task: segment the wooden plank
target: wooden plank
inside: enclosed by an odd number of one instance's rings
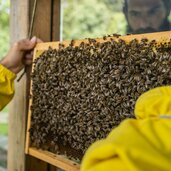
[[[8,171],[24,171],[25,169],[25,156],[24,152],[25,138],[26,118],[25,111],[25,98],[26,100],[25,92],[25,88],[26,80],[24,76],[23,78],[19,83],[15,81],[15,95],[10,105],[9,120],[8,147]],[[29,21],[28,12],[28,0],[11,0],[10,3],[11,3],[10,10],[10,36],[11,44],[12,44],[18,40],[27,37],[28,29],[28,19]]]
[[[52,3],[51,1],[41,0],[42,1],[37,1],[37,6],[35,14],[35,18],[33,28],[33,35],[34,35],[40,38],[41,40],[46,41],[50,41],[51,39],[51,13]],[[30,15],[29,13],[30,19],[30,23],[31,21],[32,15],[32,11],[34,3],[34,0],[31,0],[30,3]],[[26,151],[25,149],[26,155],[28,152],[28,141],[29,137],[26,135],[27,136],[26,141]],[[29,73],[28,76],[27,81],[30,82]],[[28,119],[28,124],[30,125],[29,121]],[[41,17],[41,22],[40,19],[40,15]],[[56,29],[58,30],[57,27]]]
[[[29,170],[34,171],[57,171],[57,168],[56,167],[46,163],[47,162],[45,162],[30,155],[27,155],[28,160],[27,160],[26,164],[27,168],[26,166],[26,171],[31,171]]]
[[[52,9],[52,0],[37,0],[37,6],[35,16],[33,28],[33,35],[34,35],[40,38],[45,42],[47,41],[51,41],[51,35],[52,19],[52,15],[51,17]],[[30,0],[30,18],[31,20],[33,6],[34,2],[34,0]]]
[[[53,15],[49,21],[45,16],[45,20],[43,17],[41,24],[43,25],[40,28],[40,23],[37,23],[38,18],[36,17],[35,18],[35,24],[33,28],[33,32],[36,37],[38,32],[39,34],[39,36],[37,36],[43,40],[45,40],[50,41],[53,37],[53,40],[59,40],[60,38],[60,0],[53,0],[53,1],[49,3],[49,1],[43,0],[41,6],[38,6],[41,4],[37,4],[37,8],[44,9],[42,10],[37,10],[36,12],[36,16],[42,16],[42,12],[45,13],[46,10],[46,15],[52,13],[52,15]],[[26,151],[25,149],[26,154],[28,153],[29,141],[29,134],[27,134],[26,143]],[[52,28],[51,31],[48,29],[45,30],[41,28],[44,27],[50,28],[48,26],[52,24]],[[30,121],[28,118],[28,128],[30,127]],[[33,6],[33,2],[35,2],[32,0],[31,2],[31,6]],[[51,9],[54,12],[50,12]],[[53,21],[51,24],[51,21],[50,20],[54,20]],[[51,38],[51,32],[52,34],[53,35]],[[48,4],[43,4],[46,2]],[[50,8],[51,6],[53,9],[53,10]],[[43,8],[43,6],[45,7],[47,8]],[[31,13],[30,16],[31,18]],[[47,34],[42,34],[45,33]],[[29,116],[27,117],[30,118]],[[48,20],[48,22],[46,21]],[[43,23],[44,21],[44,25]],[[37,24],[37,28],[36,26]],[[48,38],[47,36],[48,34]],[[31,8],[32,10],[32,7]],[[40,18],[39,19],[40,21]],[[31,104],[31,101],[30,102]],[[28,130],[27,131],[28,133]]]
[[[60,9],[60,0],[48,0],[50,1],[44,0],[40,0],[42,1],[37,1],[37,6],[34,23],[33,30],[33,34],[31,35],[35,35],[44,41],[46,41],[59,40],[60,30],[60,11],[57,9]],[[38,160],[34,157],[30,156],[27,159],[26,165],[27,167],[27,171],[36,171],[34,170],[41,171],[56,171],[57,168],[43,161]],[[31,0],[29,1],[30,5],[29,13],[30,21],[32,16],[32,12],[34,1],[34,0]],[[27,78],[27,85],[29,84],[30,86],[30,76],[29,71],[28,69]],[[27,93],[28,95],[29,93],[29,88],[28,86]],[[27,142],[26,144],[26,150],[27,148]]]
[[[61,12],[61,0],[52,0],[52,36],[51,40],[54,41],[59,41],[60,39],[60,28]]]
[[[54,166],[52,165],[48,165],[48,171],[62,171],[60,170]]]
[[[29,132],[31,125],[31,109],[29,108],[28,116],[27,125],[26,141],[25,149],[25,153],[28,154],[29,154],[30,140],[30,132]],[[30,107],[32,103],[32,99],[30,99],[29,104]],[[31,86],[30,87],[32,86],[32,80],[31,82]],[[31,96],[31,91],[30,94]]]
[[[47,162],[51,164],[67,171],[78,171],[80,167],[78,164],[72,161],[67,159],[62,156],[53,154],[53,153],[47,151],[39,150],[35,148],[29,148],[29,149],[28,153],[33,156],[37,158]]]
[[[31,171],[29,170],[38,171],[47,171],[48,170],[48,166],[47,163],[34,157],[30,156],[28,156],[27,165],[26,171]]]

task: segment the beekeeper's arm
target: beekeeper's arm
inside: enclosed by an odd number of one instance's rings
[[[171,86],[156,88],[145,93],[139,98],[136,104],[135,109],[135,114],[137,119],[128,119],[122,122],[117,128],[113,129],[106,139],[101,140],[94,143],[87,151],[83,159],[81,166],[81,171],[167,171],[171,170],[171,137],[170,139],[171,131]]]
[[[31,40],[27,39],[25,39],[21,40],[14,44],[10,50],[5,58],[1,60],[0,65],[0,110],[2,110],[5,105],[7,105],[12,98],[14,94],[14,79],[16,78],[16,74],[22,70],[24,66],[24,65],[28,65],[31,64],[32,60],[32,51],[36,44],[39,40],[35,37],[34,36]]]

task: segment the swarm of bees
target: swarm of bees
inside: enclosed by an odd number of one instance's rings
[[[156,41],[148,41],[148,39],[142,39],[140,42],[135,39],[128,43],[121,39],[117,35],[117,40],[111,39],[101,43],[97,42],[93,39],[88,39],[89,43],[82,42],[79,46],[74,46],[74,41],[71,41],[70,46],[66,47],[60,43],[59,50],[50,48],[34,61],[34,69],[32,75],[32,105],[31,107],[32,113],[30,133],[31,141],[31,145],[40,148],[48,150],[56,153],[59,151],[60,145],[67,146],[76,150],[83,154],[88,147],[95,141],[106,137],[110,131],[114,128],[123,120],[127,118],[134,118],[134,106],[137,99],[140,95],[150,89],[160,86],[171,84],[171,41],[166,44],[157,45]]]

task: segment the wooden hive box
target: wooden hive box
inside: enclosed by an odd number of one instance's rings
[[[29,103],[28,122],[27,126],[26,145],[26,154],[28,154],[46,162],[47,162],[57,167],[64,169],[64,170],[73,171],[79,170],[80,167],[79,164],[69,159],[68,159],[62,155],[57,155],[45,150],[37,149],[33,147],[30,146],[30,132],[29,132],[31,124],[31,115],[32,115],[30,107],[32,104],[32,99],[30,99]],[[158,43],[165,43],[170,42],[171,38],[171,32],[161,32],[159,33],[143,34],[137,35],[133,35],[121,36],[120,39],[122,39],[126,41],[127,42],[129,42],[134,39],[140,40],[144,38],[146,38],[150,41],[154,40]],[[48,43],[39,43],[36,47],[34,51],[34,60],[41,55],[43,51],[48,50],[49,47],[56,49],[60,48],[59,47],[59,43],[61,43],[62,42],[50,42]],[[74,41],[74,46],[78,46],[82,42],[88,43],[88,40],[86,39],[84,40],[78,40]],[[106,41],[110,41],[110,40],[111,37],[104,40],[103,38],[99,39],[96,39],[96,41],[102,43]],[[71,41],[63,41],[62,44],[66,45],[65,46],[65,47],[69,46],[70,42]],[[30,94],[32,94],[32,87],[31,85],[30,88]],[[116,39],[118,38],[114,37],[112,38],[118,40]],[[32,86],[32,81],[31,80],[31,84]],[[32,71],[34,69],[33,67]]]

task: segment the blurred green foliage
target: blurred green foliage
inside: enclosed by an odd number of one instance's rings
[[[83,1],[77,0],[62,0],[63,18],[63,39],[80,39],[90,37],[101,37],[104,35],[115,33],[121,34],[125,34],[126,23],[125,18],[122,12],[122,0],[81,0]]]
[[[80,39],[88,37],[101,37],[104,35],[115,33],[124,34],[125,32],[125,26],[126,24],[124,16],[121,11],[122,7],[122,0],[67,0],[62,0],[63,18],[63,39]],[[0,59],[6,54],[9,47],[9,12],[10,0],[0,0]]]
[[[9,0],[0,0],[0,59],[6,54],[9,47],[9,8],[10,4]]]
[[[0,123],[0,135],[7,135],[8,133],[8,124],[6,123]]]
[[[125,19],[125,17],[122,11],[123,5],[123,0],[60,0],[62,1],[62,5],[63,28],[62,36],[64,40],[67,39],[81,39],[89,37],[94,38],[98,37],[102,37],[104,35],[115,33],[123,35],[126,34],[126,27],[127,23]],[[169,19],[171,22],[171,16],[170,14]]]
[[[81,39],[90,37],[92,38],[101,37],[108,34],[117,33],[122,35],[126,33],[126,21],[122,11],[123,0],[61,0],[62,4],[62,36],[64,40],[71,39]],[[0,0],[0,59],[6,54],[9,47],[9,12],[10,0]],[[171,14],[170,16],[170,22],[171,20]]]

